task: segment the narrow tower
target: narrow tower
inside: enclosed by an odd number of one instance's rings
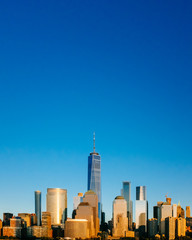
[[[37,219],[37,226],[40,226],[41,224],[41,192],[39,191],[35,191],[35,212]]]
[[[94,132],[93,139],[93,151],[88,157],[88,190],[92,190],[93,191],[97,194],[98,198],[98,216],[100,220],[101,218],[101,156],[95,150],[95,134]]]

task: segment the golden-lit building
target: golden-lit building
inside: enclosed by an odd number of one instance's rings
[[[44,232],[46,231],[48,232],[46,234],[44,233],[44,237],[45,236],[51,238],[52,236],[51,221],[51,213],[49,212],[42,212],[42,228],[47,228],[47,230],[44,229]]]
[[[173,217],[169,217],[165,218],[165,233],[166,239],[170,240],[174,240],[175,238],[175,229],[176,223],[175,225],[176,219]]]
[[[84,194],[83,201],[85,203],[87,202],[93,209],[93,220],[95,231],[95,236],[97,236],[97,234],[99,231],[100,226],[98,214],[98,198],[96,193],[91,190],[88,191]]]
[[[185,212],[183,208],[181,206],[179,201],[177,208],[177,217],[179,218],[180,217],[185,218]]]
[[[27,237],[32,237],[41,238],[45,237],[43,238],[51,238],[52,236],[52,229],[48,229],[47,227],[37,226],[30,226],[32,227],[28,227],[27,230]]]
[[[88,222],[87,223],[89,238],[91,237],[95,237],[96,235],[96,233],[94,225],[94,219],[93,210],[92,206],[88,205],[90,204],[86,202],[81,202],[78,207],[76,211],[76,214],[75,219],[86,219]]]
[[[115,237],[126,237],[128,233],[128,226],[127,209],[127,203],[123,196],[117,196],[114,201],[113,204],[113,228],[112,235]]]
[[[37,225],[37,218],[36,214],[32,213],[31,216],[31,226]]]
[[[31,214],[27,213],[19,213],[18,216],[26,222],[26,227],[32,226],[31,225]]]
[[[21,218],[19,217],[12,217],[10,220],[10,227],[21,227]]]
[[[0,236],[2,236],[2,232],[3,224],[2,220],[0,218]]]
[[[22,227],[21,226],[21,219],[18,217],[12,217],[10,220],[10,225],[8,228],[7,226],[3,227],[3,236],[10,237],[14,237],[21,238]]]
[[[89,238],[88,220],[84,219],[67,219],[66,223],[65,221],[64,236],[66,237],[74,239],[81,238],[79,239],[84,239]]]
[[[190,215],[190,206],[186,206],[186,219],[188,217],[189,219]]]
[[[66,189],[54,188],[48,188],[46,197],[47,203],[46,201],[47,212],[50,212],[51,214],[51,224],[54,225],[60,225],[64,223],[67,217],[67,191]]]
[[[165,234],[165,219],[168,217],[172,217],[172,204],[171,206],[169,202],[163,202],[161,206],[160,207],[160,231],[161,235],[164,234]]]
[[[46,227],[51,228],[51,213],[49,212],[42,212],[42,227]]]
[[[184,237],[186,234],[186,219],[181,217],[179,218],[177,218],[176,221],[176,236],[179,237]]]

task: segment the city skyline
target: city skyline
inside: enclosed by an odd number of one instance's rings
[[[85,0],[83,4],[78,1],[46,1],[18,2],[11,0],[1,2],[0,13],[1,46],[0,69],[0,147],[1,177],[0,219],[3,212],[34,212],[34,191],[38,190],[42,192],[42,212],[46,210],[46,196],[47,188],[59,188],[68,190],[68,217],[73,209],[73,198],[79,192],[85,193],[87,189],[87,157],[92,148],[92,133],[96,131],[97,141],[97,149],[101,156],[102,206],[108,220],[112,215],[112,203],[116,196],[121,195],[122,181],[131,181],[131,194],[135,212],[136,186],[146,186],[149,205],[149,217],[152,217],[152,208],[168,194],[174,203],[181,201],[182,206],[192,206],[192,191],[190,187],[192,164],[191,138],[192,134],[192,93],[191,50],[192,34],[191,30],[192,18],[192,1],[157,2],[153,1],[146,2],[114,1],[93,2]]]

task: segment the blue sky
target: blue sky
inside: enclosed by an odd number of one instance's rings
[[[167,192],[175,204],[180,200],[182,206],[192,205],[191,175],[192,165],[191,161],[192,157],[192,107],[192,30],[191,1],[83,1],[37,1],[1,1],[0,6],[0,151],[1,175],[0,219],[3,212],[34,212],[34,190],[41,190],[43,195],[42,204],[45,211],[45,203],[46,187],[59,187],[68,189],[69,218],[72,210],[72,197],[87,190],[87,158],[92,149],[92,133],[96,131],[96,149],[102,157],[102,195],[103,209],[110,220],[112,212],[112,202],[122,187],[122,181],[132,181],[132,200],[135,201],[135,186],[146,185],[149,204],[149,216],[152,217],[152,207],[157,201],[164,200]]]

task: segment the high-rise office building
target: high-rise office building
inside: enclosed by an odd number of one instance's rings
[[[93,209],[93,218],[94,226],[96,233],[96,235],[99,231],[99,225],[98,210],[98,197],[96,193],[91,190],[90,190],[86,192],[83,198],[83,202],[86,203],[88,203]]]
[[[10,226],[10,220],[13,216],[13,214],[11,213],[3,213],[3,226]]]
[[[40,226],[41,224],[41,192],[39,191],[35,191],[35,213],[37,217],[37,226]]]
[[[190,216],[190,206],[186,206],[186,218],[189,218]]]
[[[88,190],[92,190],[93,191],[97,194],[98,198],[98,216],[100,220],[101,218],[101,156],[95,150],[95,135],[94,133],[93,144],[93,151],[88,158]]]
[[[113,236],[116,237],[126,237],[128,233],[128,226],[127,209],[127,203],[123,196],[117,196],[114,201],[113,204]]]
[[[177,216],[177,204],[173,204],[172,207],[172,216],[176,218]]]
[[[186,219],[181,217],[177,218],[176,219],[176,236],[179,237],[184,237],[186,234]]]
[[[175,238],[175,228],[176,224],[175,223],[176,219],[172,217],[168,217],[166,218],[165,219],[165,235],[167,240],[174,240]]]
[[[67,218],[67,191],[66,189],[54,188],[48,188],[47,190],[47,194],[46,198],[47,202],[46,207],[47,205],[47,212],[50,212],[51,214],[51,221],[52,225],[59,225],[63,223],[64,223]]]
[[[86,192],[83,198],[83,202],[80,203],[77,208],[76,213],[75,219],[85,219],[88,221],[89,237],[96,237],[99,231],[99,227],[98,208],[98,198],[96,192],[95,194],[92,190],[88,190],[90,191]]]
[[[166,202],[162,202],[160,206],[160,220],[161,218],[160,226],[160,230],[161,234],[165,234],[165,218],[172,217],[173,215],[172,204],[171,206],[170,197],[167,202],[167,198],[166,197]]]
[[[180,217],[185,218],[185,212],[183,208],[181,206],[179,201],[177,208],[177,217],[179,218]]]
[[[131,200],[131,182],[123,182],[122,195],[126,201],[127,203],[127,212],[128,222],[128,226],[129,230],[132,230],[132,226],[133,212],[133,202]]]
[[[147,232],[147,228],[148,212],[148,203],[146,199],[147,198],[146,193],[146,187],[144,186],[138,186],[140,187],[136,187],[136,203],[135,207],[136,213],[136,229],[138,229],[141,235],[142,234],[146,232]]]
[[[155,218],[151,218],[153,219],[149,219],[148,222],[148,235],[150,238],[154,238],[155,236],[158,232],[158,220]]]

